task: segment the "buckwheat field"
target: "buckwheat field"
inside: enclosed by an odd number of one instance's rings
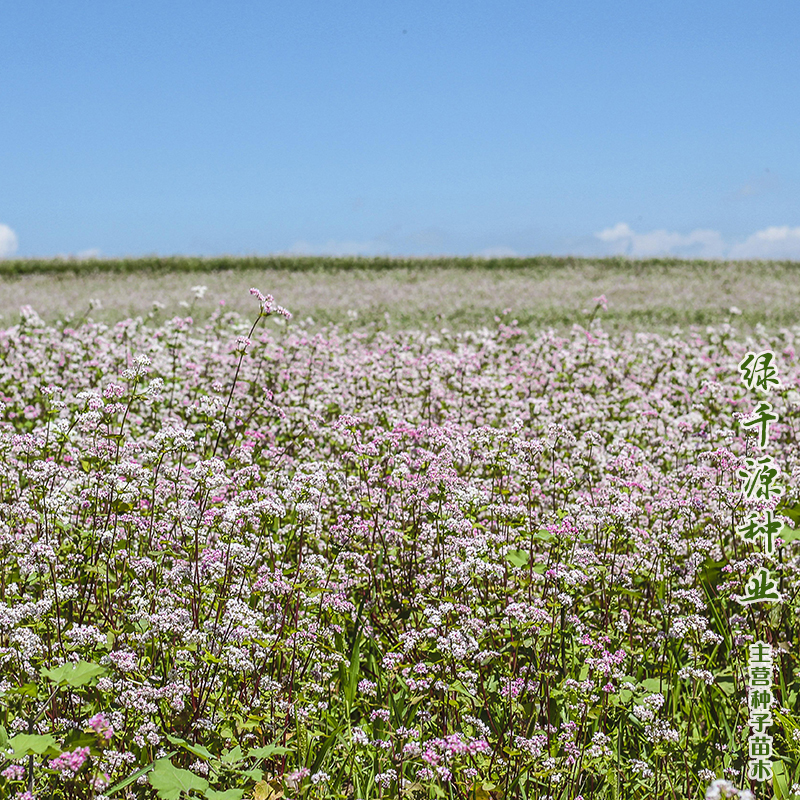
[[[46,308],[26,305],[0,319],[0,797],[21,800],[379,798],[590,800],[791,796],[800,790],[800,677],[798,666],[800,565],[799,500],[800,328],[789,318],[738,330],[739,308],[708,324],[675,326],[667,315],[658,333],[605,325],[615,303],[583,286],[584,307],[566,325],[522,325],[510,312],[460,327],[427,312],[427,325],[398,326],[354,308],[345,322],[315,323],[266,282],[233,298],[239,310],[205,304],[203,286],[187,287],[179,314],[154,312],[103,322],[93,312],[44,321]],[[743,500],[737,472],[755,451],[755,434],[740,425],[754,404],[736,369],[747,352],[773,351],[781,385],[769,397],[778,420],[763,451],[780,466],[785,493],[769,504]],[[773,778],[759,783],[747,779],[747,644],[759,638],[773,644]],[[783,525],[771,557],[735,532],[750,511],[770,508]],[[735,599],[761,565],[779,577],[783,603],[742,605]],[[400,294],[388,317],[402,313]]]

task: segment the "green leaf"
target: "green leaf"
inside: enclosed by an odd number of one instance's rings
[[[17,695],[21,695],[33,697],[38,697],[38,688],[36,684],[22,684],[24,685],[17,686],[7,690],[5,694]]]
[[[235,788],[221,791],[210,788],[205,791],[205,796],[211,800],[242,800],[244,793],[244,789]]]
[[[775,514],[782,515],[790,518],[796,525],[800,520],[800,503],[791,506],[787,506],[779,503],[775,510]]]
[[[12,747],[14,752],[13,757],[18,758],[28,755],[45,755],[56,756],[60,754],[61,750],[53,736],[49,734],[44,735],[28,734],[18,734],[7,741],[7,746]]]
[[[156,761],[155,759],[154,761],[142,768],[113,786],[105,790],[104,793],[106,796],[110,796],[125,788],[142,776],[154,768]],[[176,751],[171,751],[165,758],[169,759],[174,755]]]
[[[65,737],[61,746],[64,752],[71,751],[79,747],[88,747],[92,748],[96,746],[97,741],[97,737],[95,733],[78,729],[70,731]]]
[[[666,682],[662,682],[659,678],[649,678],[642,681],[641,682],[642,687],[647,691],[653,693],[657,693],[661,691]]]
[[[787,732],[791,732],[799,727],[796,721],[776,710],[771,713],[776,717]],[[791,703],[791,696],[790,698],[790,705]]]
[[[4,750],[7,746],[8,741],[8,737],[7,730],[0,724],[0,749]]]
[[[360,674],[360,650],[361,638],[360,633],[356,635],[351,656],[344,695],[348,708],[352,703],[356,694],[358,681]]]
[[[528,551],[522,550],[509,550],[505,556],[506,560],[515,567],[523,567],[528,564],[530,555]]]
[[[800,529],[794,529],[786,525],[785,524],[779,533],[780,538],[784,540],[784,542],[788,542],[800,539]]]
[[[774,760],[772,764],[773,787],[777,800],[788,800],[792,795],[789,790],[786,774],[785,766],[781,760]]]
[[[221,761],[225,763],[236,763],[242,760],[244,757],[240,746],[236,745],[233,749],[226,753],[221,756]]]
[[[261,726],[265,718],[260,716],[248,715],[247,720],[240,721],[236,724],[241,730],[250,731],[257,729],[260,731]]]
[[[210,787],[206,780],[187,770],[176,768],[166,757],[156,761],[155,766],[148,776],[149,783],[156,791],[161,800],[179,800],[182,793],[188,794],[192,790],[204,792]]]
[[[338,735],[344,726],[345,725],[341,725],[330,734],[319,748],[313,763],[310,768],[312,774],[317,772],[321,766],[327,754],[333,747],[336,742]]]
[[[208,749],[201,745],[194,745],[181,738],[168,733],[166,737],[172,744],[181,746],[189,752],[207,761],[213,760],[215,757]]]
[[[724,693],[728,696],[734,695],[736,690],[733,676],[730,674],[719,673],[713,677],[715,677],[715,682]]]
[[[466,688],[461,680],[455,680],[449,687],[454,691],[471,699],[476,699],[474,695]]]
[[[57,684],[66,684],[75,688],[90,684],[97,678],[103,675],[107,674],[107,670],[100,665],[83,661],[80,661],[76,664],[66,664],[54,669],[45,669],[41,670],[41,674]]]

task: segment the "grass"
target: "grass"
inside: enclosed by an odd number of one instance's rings
[[[92,297],[102,304],[91,311],[92,320],[112,324],[129,317],[149,317],[155,322],[185,313],[181,305],[196,284],[209,287],[205,297],[194,305],[191,313],[198,324],[206,321],[223,300],[226,310],[249,313],[247,288],[264,284],[302,319],[310,317],[318,324],[365,325],[372,323],[392,331],[432,326],[464,331],[488,324],[505,311],[527,330],[551,327],[563,333],[593,310],[594,298],[604,293],[610,304],[603,323],[608,330],[671,332],[674,327],[704,326],[732,322],[743,332],[752,332],[759,323],[771,328],[788,327],[800,321],[800,287],[798,262],[725,262],[658,259],[636,261],[622,258],[594,259],[544,257],[513,259],[440,258],[436,259],[273,257],[265,258],[151,258],[90,261],[0,261],[0,321],[7,325],[18,321],[20,306],[31,305],[47,323],[84,314]],[[741,315],[731,314],[732,306],[742,310]],[[164,305],[154,314],[154,301]]]

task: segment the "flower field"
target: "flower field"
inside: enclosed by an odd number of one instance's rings
[[[254,289],[252,317],[216,311],[201,328],[189,315],[153,326],[136,317],[115,324],[44,322],[28,307],[19,324],[0,331],[0,797],[29,800],[204,797],[214,800],[305,798],[606,799],[723,797],[727,783],[747,787],[746,642],[765,638],[775,649],[775,778],[750,787],[758,799],[800,792],[800,677],[798,448],[800,327],[741,337],[728,325],[667,335],[606,333],[597,318],[565,335],[525,332],[511,319],[469,332],[324,328],[316,333]],[[778,419],[766,450],[781,466],[786,493],[775,510],[786,523],[773,559],[734,533],[755,503],[742,501],[736,472],[755,445],[738,422],[751,405],[736,369],[747,350],[774,350],[783,387],[771,397]],[[762,564],[780,577],[784,603],[743,606],[733,598]]]

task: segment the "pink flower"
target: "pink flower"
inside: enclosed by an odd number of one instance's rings
[[[292,789],[297,789],[303,779],[311,774],[309,769],[305,767],[286,775],[284,779],[287,786]]]
[[[88,721],[88,725],[98,734],[103,736],[107,740],[111,739],[114,734],[114,730],[106,719],[101,711]]]
[[[77,748],[73,751],[63,753],[56,758],[49,761],[50,768],[61,772],[62,776],[68,778],[74,777],[84,764],[90,753],[90,749],[87,746],[82,748]]]
[[[256,288],[250,288],[250,294],[256,297],[261,304],[261,313],[266,316],[277,314],[291,320],[292,315],[288,310],[276,304],[272,295],[265,295]]]
[[[8,780],[23,780],[25,773],[25,769],[22,765],[12,764],[1,772],[0,775]]]

